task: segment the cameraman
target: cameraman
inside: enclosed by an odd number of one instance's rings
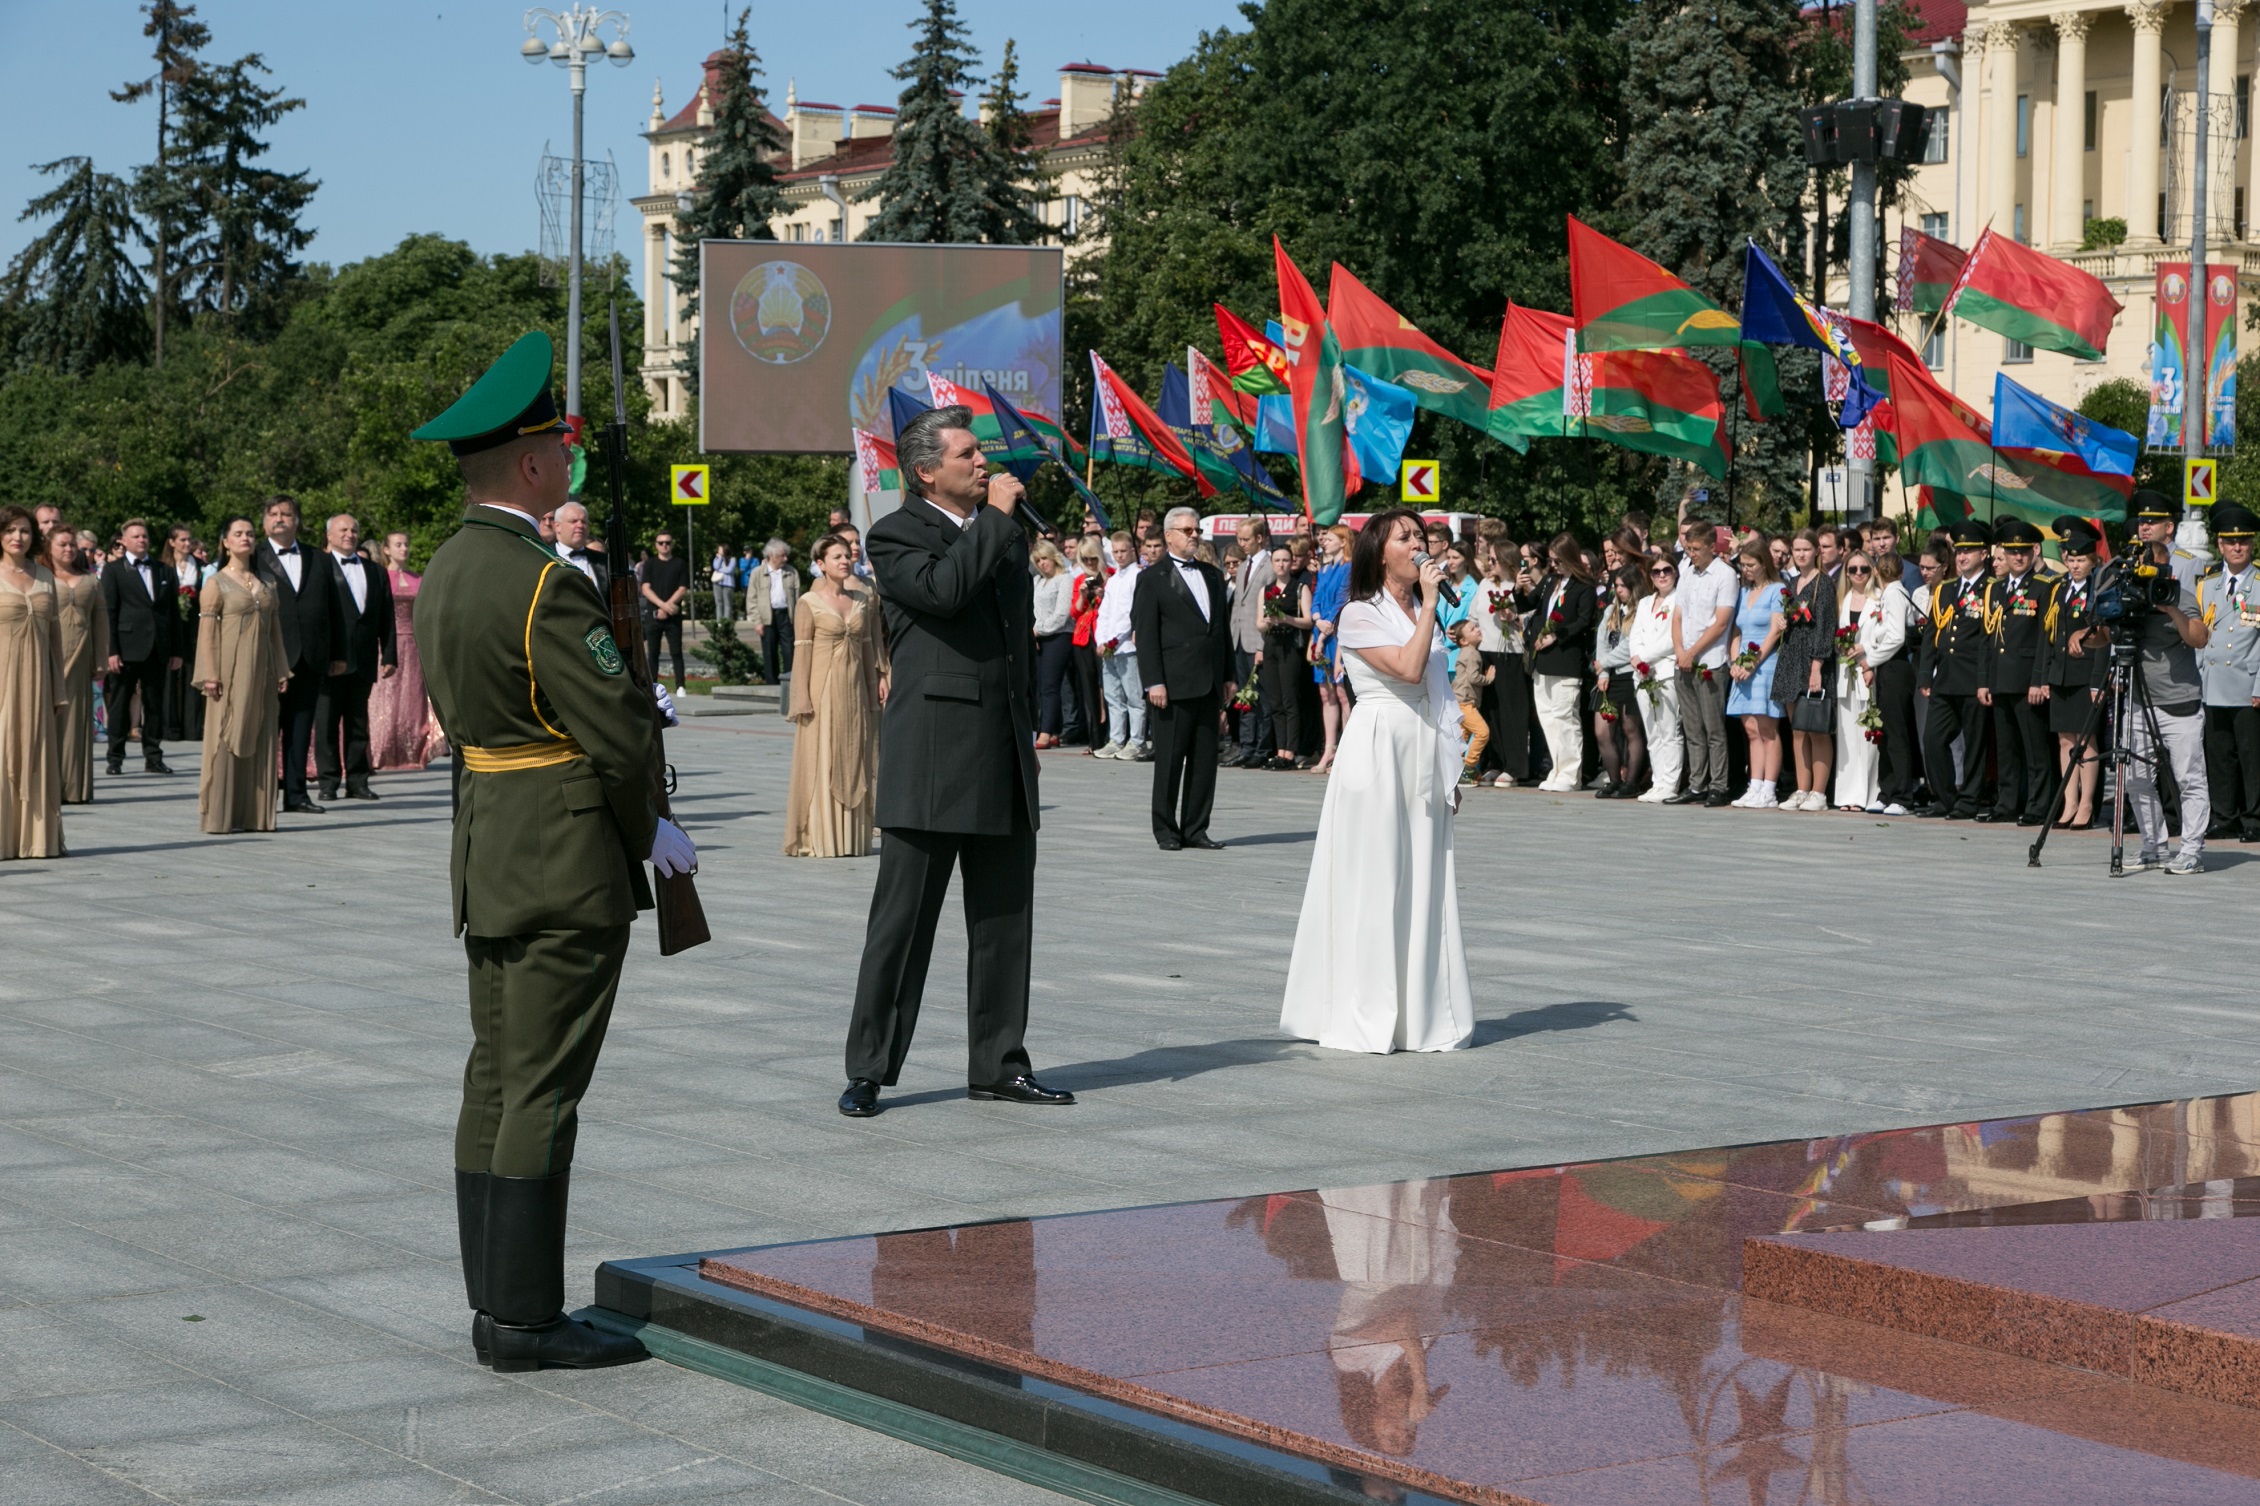
[[[2170,546],[2181,507],[2172,499],[2146,488],[2131,498],[2140,542],[2127,563],[2138,575],[2147,568],[2176,581],[2168,600],[2153,608],[2139,607],[2139,597],[2129,600],[2131,626],[2139,656],[2136,704],[2129,717],[2127,790],[2143,840],[2139,862],[2128,871],[2164,870],[2174,875],[2203,872],[2201,855],[2211,815],[2205,766],[2202,684],[2195,651],[2208,643],[2209,631],[2198,615],[2195,558]],[[2153,717],[2179,791],[2180,845],[2171,862],[2164,862],[2165,820],[2157,789],[2155,760],[2161,756],[2152,735]]]

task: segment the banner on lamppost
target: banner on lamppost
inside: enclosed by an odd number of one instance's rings
[[[2190,312],[2193,300],[2188,262],[2159,262],[2155,274],[2155,325],[2150,350],[2150,403],[2145,442],[2151,449],[2178,450],[2182,442],[2182,410],[2191,350],[2204,351],[2207,367],[2205,385],[2206,410],[2201,449],[2233,448],[2236,392],[2238,268],[2229,264],[2209,263],[2202,293],[2204,313],[2200,338],[2192,340]]]

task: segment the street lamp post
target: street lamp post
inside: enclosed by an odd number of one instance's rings
[[[569,250],[566,412],[577,421],[581,413],[581,347],[584,187],[583,118],[587,63],[598,54],[606,57],[617,66],[626,66],[635,56],[628,42],[629,20],[625,13],[576,3],[565,13],[537,7],[526,11],[524,21],[528,35],[519,52],[532,65],[547,60],[568,70],[573,103]],[[540,34],[545,25],[553,40],[544,44]],[[607,29],[612,35],[608,44],[600,33]]]

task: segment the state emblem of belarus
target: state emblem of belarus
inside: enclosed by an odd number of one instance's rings
[[[741,347],[755,359],[766,364],[783,366],[805,360],[819,349],[828,334],[832,308],[829,292],[817,275],[798,262],[779,260],[757,264],[740,280],[730,298],[729,313],[732,330]]]

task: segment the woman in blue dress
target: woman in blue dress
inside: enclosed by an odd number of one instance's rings
[[[1333,764],[1338,740],[1348,709],[1348,694],[1338,672],[1335,625],[1347,598],[1349,571],[1348,553],[1352,537],[1348,527],[1337,525],[1317,531],[1322,561],[1311,586],[1308,611],[1314,622],[1310,648],[1313,678],[1318,687],[1324,736],[1323,753],[1312,772],[1327,773]]]
[[[1786,627],[1783,586],[1764,534],[1754,534],[1738,551],[1737,563],[1743,583],[1729,647],[1729,671],[1732,682],[1725,706],[1726,715],[1740,715],[1747,735],[1751,781],[1746,793],[1732,804],[1756,810],[1779,806],[1777,791],[1782,752],[1778,709],[1772,703],[1771,692],[1780,643]]]

